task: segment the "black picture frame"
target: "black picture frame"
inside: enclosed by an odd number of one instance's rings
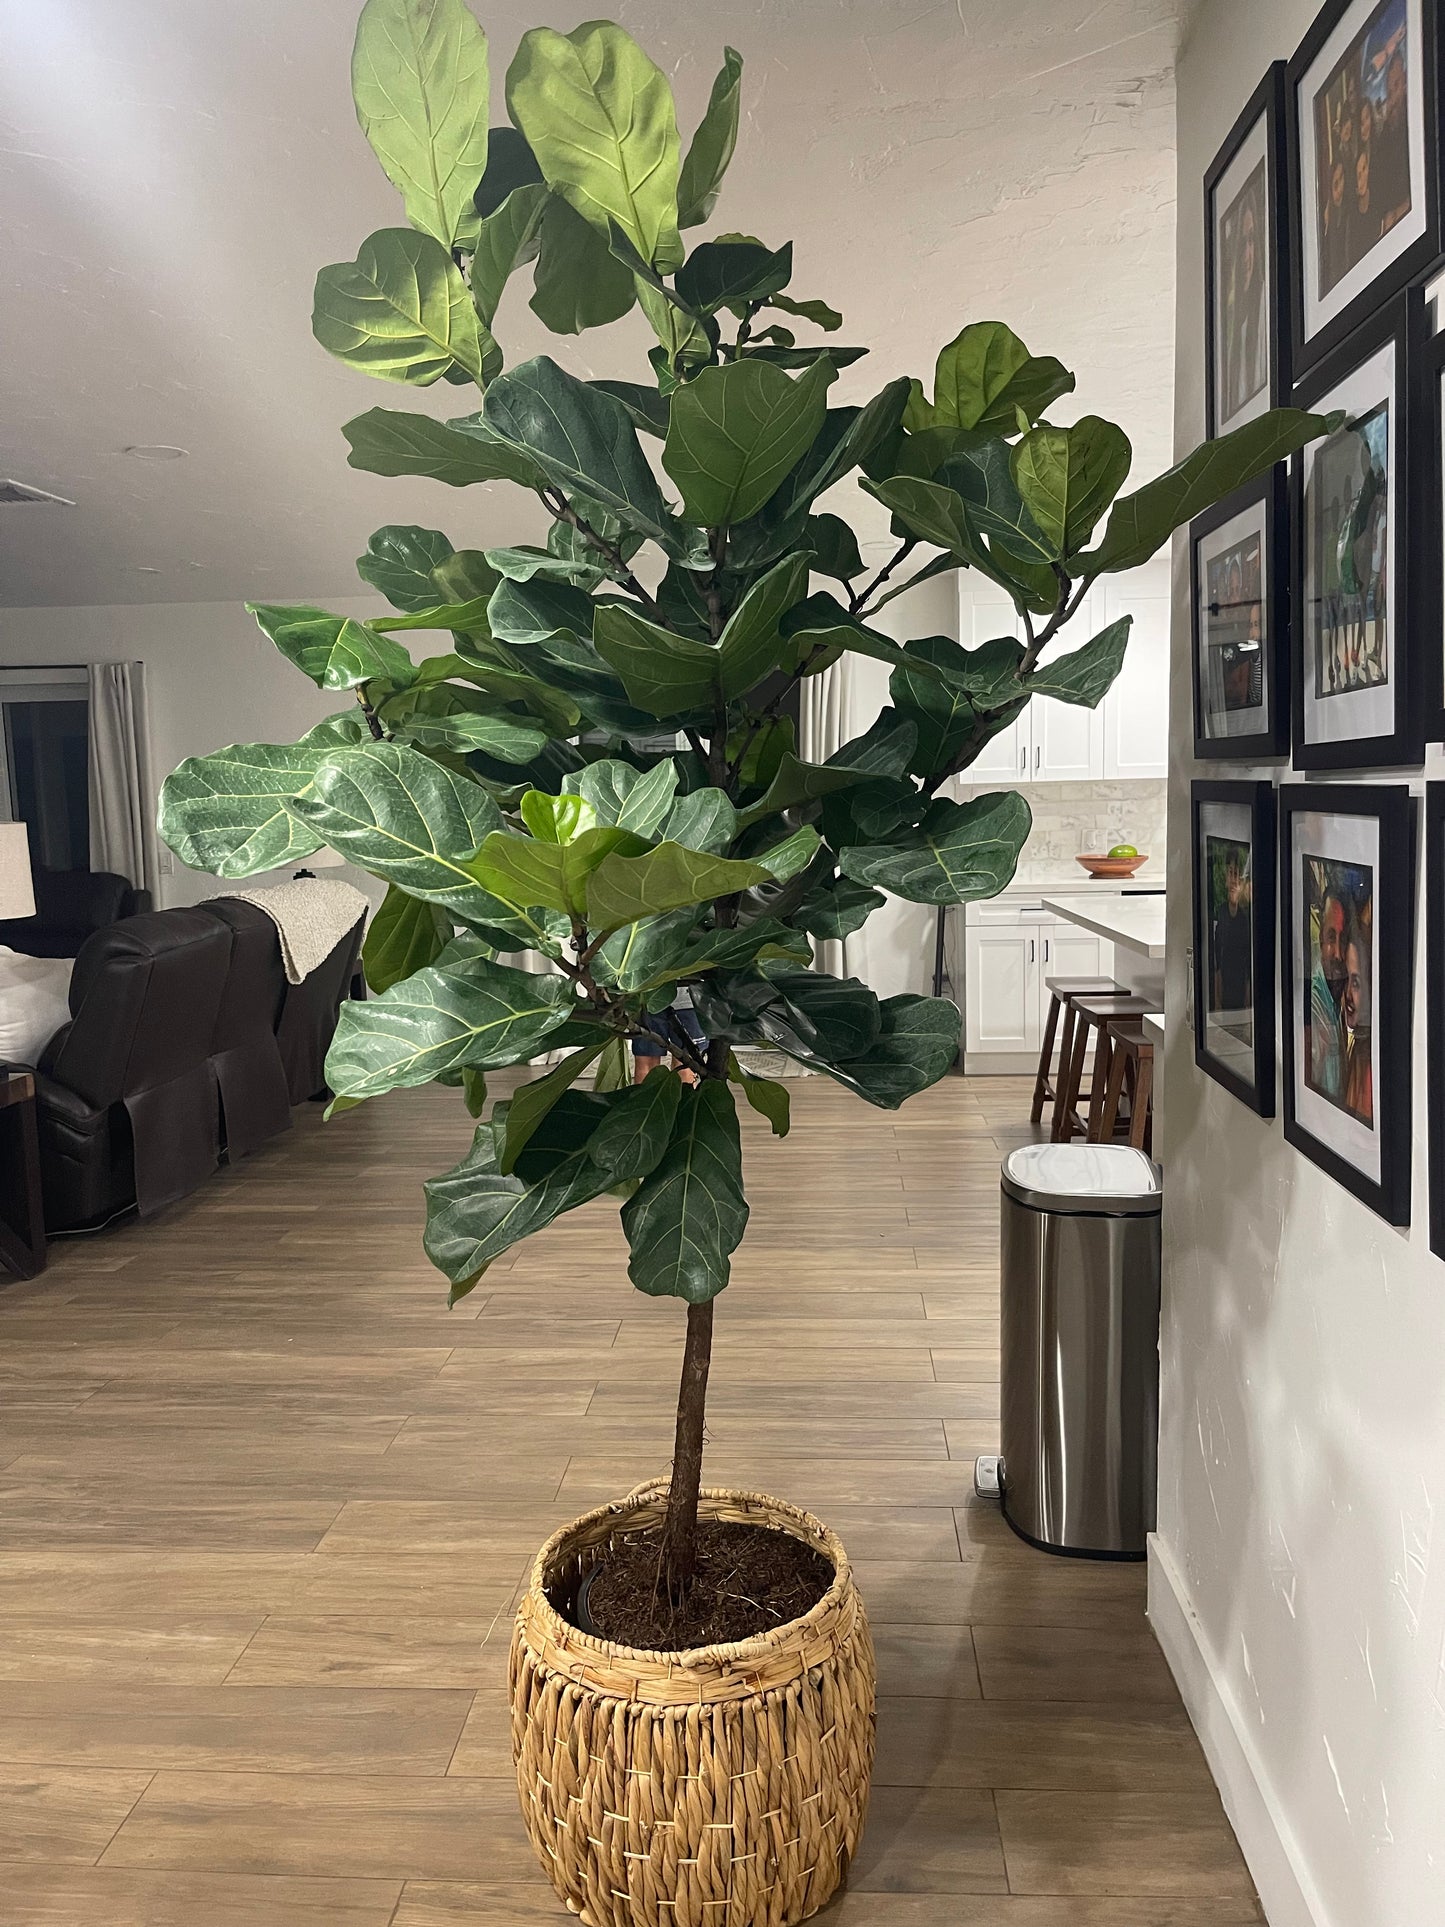
[[[1422,427],[1420,401],[1427,321],[1424,287],[1414,286],[1394,296],[1295,387],[1295,405],[1326,412],[1340,386],[1388,345],[1394,350],[1394,396],[1389,439],[1394,505],[1387,540],[1385,579],[1392,599],[1387,637],[1392,724],[1387,730],[1321,740],[1307,736],[1307,710],[1316,700],[1309,658],[1315,631],[1307,584],[1307,475],[1323,443],[1307,444],[1291,460],[1290,667],[1293,761],[1299,770],[1361,770],[1421,765],[1430,711],[1431,678],[1419,645],[1420,593],[1412,582],[1411,537],[1417,523],[1417,497],[1421,483],[1430,494],[1428,475],[1421,477]]]
[[[1420,24],[1420,74],[1424,155],[1424,207],[1422,231],[1395,258],[1383,262],[1378,272],[1331,317],[1308,332],[1304,278],[1307,272],[1305,169],[1314,160],[1312,148],[1306,150],[1300,92],[1328,41],[1348,15],[1365,6],[1365,0],[1327,0],[1287,64],[1285,79],[1287,174],[1287,224],[1290,236],[1289,273],[1290,358],[1296,382],[1344,341],[1382,303],[1421,274],[1440,250],[1441,156],[1438,128],[1441,47],[1436,0],[1407,0],[1408,7],[1418,9]]]
[[[1262,761],[1289,755],[1292,726],[1289,623],[1292,558],[1289,536],[1289,482],[1287,465],[1281,462],[1201,515],[1190,526],[1191,678],[1193,697],[1194,756],[1200,760]],[[1267,699],[1267,727],[1246,734],[1213,736],[1206,733],[1206,692],[1203,678],[1205,633],[1206,583],[1201,550],[1209,537],[1247,511],[1258,507],[1263,544],[1265,586],[1262,673]]]
[[[1445,781],[1426,784],[1424,803],[1425,831],[1424,900],[1427,1016],[1426,1069],[1430,1125],[1427,1146],[1429,1241],[1432,1253],[1445,1259],[1445,1118],[1440,1109],[1445,1100]]]
[[[1291,384],[1289,297],[1291,224],[1287,215],[1286,182],[1285,61],[1272,63],[1218,151],[1204,177],[1206,420],[1209,437],[1248,421],[1264,409],[1287,403]],[[1246,413],[1243,408],[1221,416],[1218,389],[1215,285],[1218,266],[1215,197],[1220,184],[1262,119],[1264,123],[1265,192],[1270,230],[1265,248],[1266,300],[1270,331],[1268,360],[1269,374],[1263,406]]]
[[[1408,523],[1411,558],[1409,616],[1420,662],[1420,685],[1427,711],[1425,741],[1445,742],[1445,332],[1430,334],[1428,308],[1423,306],[1417,339],[1417,379],[1411,407],[1415,441]],[[1428,281],[1445,272],[1445,260],[1441,260]]]
[[[1270,781],[1198,781],[1191,785],[1191,860],[1193,899],[1193,971],[1195,1059],[1197,1066],[1264,1119],[1273,1119],[1276,1111],[1276,907],[1277,847],[1275,792]],[[1208,1046],[1210,944],[1202,856],[1203,812],[1211,803],[1248,809],[1251,858],[1251,970],[1253,1026],[1250,1055],[1252,1073],[1247,1076]]]
[[[1281,868],[1280,913],[1285,1137],[1288,1142],[1392,1226],[1408,1227],[1411,1210],[1411,1117],[1415,845],[1417,815],[1414,798],[1404,785],[1311,784],[1282,786],[1278,794],[1278,836]],[[1370,1100],[1380,1149],[1378,1180],[1300,1121],[1297,1072],[1304,1025],[1297,1021],[1297,981],[1294,946],[1295,920],[1300,906],[1294,871],[1294,820],[1300,813],[1317,813],[1371,819],[1378,825],[1372,910],[1373,937],[1371,1026],[1379,1041],[1379,1080]]]

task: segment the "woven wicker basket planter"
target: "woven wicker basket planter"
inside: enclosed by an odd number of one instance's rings
[[[874,1748],[876,1667],[867,1620],[842,1543],[810,1514],[763,1495],[712,1489],[702,1493],[702,1515],[783,1529],[817,1547],[836,1567],[833,1585],[806,1616],[751,1640],[667,1655],[622,1647],[577,1631],[555,1608],[617,1538],[661,1521],[666,1487],[653,1484],[564,1528],[540,1550],[518,1615],[511,1650],[513,1748],[523,1817],[548,1877],[563,1900],[590,1927],[788,1927],[820,1910],[842,1882],[864,1826]]]

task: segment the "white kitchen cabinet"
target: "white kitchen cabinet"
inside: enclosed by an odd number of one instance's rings
[[[1101,706],[1104,733],[1103,774],[1109,780],[1167,777],[1170,601],[1166,576],[1162,587],[1134,585],[1129,577],[1107,585],[1103,594],[1105,623],[1131,612],[1134,619],[1121,673]]]
[[[1037,900],[997,899],[967,907],[965,933],[965,1070],[970,1073],[1016,1073],[1035,1069],[1051,995],[1045,981],[1052,976],[1106,976],[1112,972],[1113,946],[1072,923],[1044,911]]]

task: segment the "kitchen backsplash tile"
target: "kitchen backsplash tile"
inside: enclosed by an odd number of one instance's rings
[[[1070,782],[1028,785],[1023,791],[1033,810],[1033,828],[1018,865],[1018,880],[1027,881],[1034,875],[1055,875],[1079,854],[1107,852],[1114,845],[1128,842],[1162,866],[1165,848],[1167,781]],[[977,785],[957,789],[960,800],[998,786]]]

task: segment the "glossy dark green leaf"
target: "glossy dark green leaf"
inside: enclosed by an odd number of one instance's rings
[[[677,219],[680,229],[699,225],[708,219],[716,205],[722,182],[735,150],[739,121],[742,56],[733,49],[725,46],[722,66],[713,82],[708,106],[683,159],[677,190]]]
[[[470,289],[480,318],[490,329],[507,283],[515,269],[538,256],[543,224],[551,197],[545,185],[534,183],[516,188],[491,217],[480,222],[471,262]]]
[[[995,548],[1031,566],[1052,564],[1057,558],[1050,537],[1042,530],[1025,503],[1012,473],[1010,447],[998,438],[964,449],[949,458],[940,470],[939,481],[957,492],[964,502],[969,530],[986,537]]]
[[[1125,615],[1082,647],[1042,663],[1023,681],[1031,694],[1051,697],[1067,703],[1094,709],[1115,680],[1122,665],[1133,617]]]
[[[418,475],[458,488],[500,479],[512,480],[526,487],[539,486],[544,479],[539,469],[517,450],[477,433],[478,417],[463,421],[464,430],[418,413],[375,408],[344,424],[343,432],[350,446],[348,462],[352,468],[383,475]]]
[[[904,644],[904,656],[925,658],[935,665],[948,666],[956,673],[947,683],[905,664],[894,670],[889,683],[890,698],[898,712],[916,723],[918,734],[917,746],[910,767],[915,774],[926,776],[942,772],[951,765],[974,731],[978,711],[962,684],[968,665],[968,653],[948,637],[928,637]]]
[[[1065,429],[1046,424],[1031,429],[1014,447],[1012,458],[1013,477],[1025,507],[1049,542],[1056,560],[1069,557],[1081,549],[1127,477],[1132,457],[1131,445],[1122,430],[1098,417],[1087,415]]]
[[[1017,412],[1022,409],[1030,422],[1037,420],[1054,400],[1074,389],[1076,379],[1053,357],[1033,357],[1020,339],[1002,322],[971,323],[940,351],[935,372],[935,396],[931,408],[918,397],[910,408],[909,428],[936,424],[991,429],[1010,435],[1017,432]]]
[[[817,364],[798,380],[760,362],[741,362],[705,369],[674,394],[662,464],[681,493],[688,517],[709,528],[745,520],[759,510],[815,440],[826,412],[826,392],[834,373],[829,365]]]
[[[775,1137],[786,1137],[790,1127],[790,1098],[786,1085],[745,1070],[733,1053],[729,1056],[729,1078],[738,1086],[751,1108],[767,1120]]]
[[[837,940],[852,934],[862,927],[870,914],[886,902],[885,894],[843,876],[827,878],[808,893],[789,915],[790,924],[820,940]]]
[[[394,885],[388,885],[386,896],[369,921],[360,957],[369,989],[378,995],[436,961],[454,935],[450,919],[436,906],[406,894]]]
[[[487,165],[489,84],[486,36],[463,0],[366,0],[358,25],[351,65],[352,92],[360,125],[389,180],[402,194],[409,222],[451,249]]]
[[[630,701],[649,715],[660,718],[686,714],[715,704],[720,686],[720,657],[715,647],[674,634],[621,605],[597,605],[593,622],[596,651],[619,675]]]
[[[312,325],[314,337],[334,356],[370,375],[414,385],[430,385],[455,365],[480,384],[482,380],[483,332],[466,285],[447,248],[432,236],[409,229],[385,229],[364,241],[355,261],[323,267],[316,280]]]
[[[598,379],[593,385],[622,403],[635,427],[659,439],[665,438],[670,417],[670,400],[654,388],[631,382]]]
[[[671,758],[664,758],[646,773],[616,759],[602,759],[566,779],[566,790],[582,799],[592,808],[599,823],[618,826],[643,837],[651,837],[658,831],[671,810],[678,782],[678,770]]]
[[[792,243],[774,251],[757,242],[742,239],[731,241],[707,241],[695,248],[673,279],[677,296],[695,314],[711,313],[722,307],[760,301],[784,288],[792,274]]]
[[[521,1154],[562,1096],[603,1052],[610,1040],[604,1037],[572,1051],[542,1076],[522,1085],[514,1092],[506,1114],[499,1166],[504,1175],[512,1173]]]
[[[621,1212],[622,1224],[630,1246],[629,1276],[648,1295],[674,1295],[692,1303],[706,1302],[727,1286],[731,1254],[742,1239],[749,1215],[743,1192],[740,1137],[734,1101],[726,1082],[712,1080],[682,1091],[669,1142],[662,1158]]]
[[[992,792],[959,804],[942,798],[932,803],[918,828],[905,830],[887,842],[840,850],[839,865],[846,876],[914,902],[956,904],[995,896],[1012,880],[1020,852],[1031,828],[1031,812],[1023,796],[1013,792]]]
[[[649,1072],[644,1081],[623,1093],[588,1142],[588,1153],[593,1162],[608,1173],[611,1184],[645,1178],[656,1168],[669,1145],[684,1086],[672,1069],[661,1066]]]
[[[961,1034],[961,1017],[957,1006],[947,1000],[908,994],[882,1000],[880,1033],[867,1051],[838,1065],[815,1058],[810,1065],[880,1108],[897,1110],[906,1100],[941,1080],[957,1060]]]
[[[842,761],[840,757],[823,765],[809,764],[786,754],[762,798],[737,813],[740,829],[782,812],[867,781],[880,772],[873,765],[874,759],[863,757],[855,764]],[[898,762],[898,773],[905,769],[916,745],[916,726],[906,722],[891,733],[888,763]]]
[[[695,906],[685,906],[678,911],[628,924],[610,936],[595,955],[593,969],[599,981],[628,992],[636,992],[676,978],[699,912]]]
[[[162,784],[157,825],[162,839],[187,867],[225,878],[238,878],[290,864],[317,850],[327,838],[290,814],[286,805],[309,789],[323,760],[339,751],[337,743],[289,745],[241,744],[184,760]]]
[[[811,557],[803,551],[785,559],[751,585],[724,626],[717,649],[717,665],[724,695],[730,699],[744,696],[776,668],[787,648],[782,629],[783,618],[806,592]]]
[[[770,878],[771,873],[760,864],[726,859],[686,849],[680,844],[665,842],[638,856],[610,853],[592,873],[587,882],[587,923],[593,933],[611,930],[647,917],[740,892]]]
[[[557,334],[574,334],[613,322],[628,312],[637,299],[633,275],[610,253],[606,239],[558,195],[549,195],[538,229],[539,252],[530,307],[549,330]]]
[[[357,559],[357,574],[397,608],[406,611],[423,610],[436,604],[437,593],[430,571],[454,552],[450,540],[439,531],[413,525],[388,525],[372,534],[365,554]]]
[[[863,572],[863,564],[854,532],[840,517],[830,514],[807,517],[801,541],[813,554],[812,566],[815,572],[847,583]]]

